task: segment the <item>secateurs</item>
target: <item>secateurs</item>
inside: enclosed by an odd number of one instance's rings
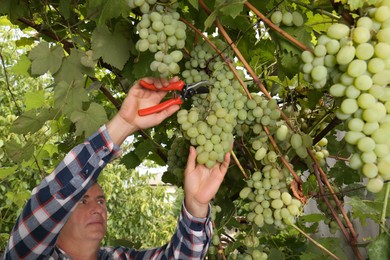
[[[141,116],[144,116],[158,112],[162,111],[173,105],[181,105],[185,101],[189,99],[196,94],[200,94],[209,93],[209,86],[212,86],[212,83],[208,81],[201,81],[191,84],[187,84],[183,81],[179,81],[177,82],[171,83],[166,87],[158,89],[152,84],[147,83],[146,81],[140,80],[139,83],[142,87],[152,90],[157,91],[179,91],[179,93],[174,92],[174,97],[154,106],[138,110],[138,114]]]

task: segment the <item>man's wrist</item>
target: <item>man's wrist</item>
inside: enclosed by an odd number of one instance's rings
[[[119,146],[120,146],[127,137],[133,133],[139,130],[136,126],[130,124],[126,121],[119,115],[117,113],[106,125],[108,134],[110,135],[112,141]]]
[[[205,204],[199,203],[186,197],[184,201],[187,211],[193,216],[199,218],[203,218],[207,217],[209,209],[209,204]]]

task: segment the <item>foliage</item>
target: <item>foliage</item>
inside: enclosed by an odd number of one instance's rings
[[[196,52],[205,46],[212,57],[206,63],[222,65],[224,74],[242,67],[245,73],[235,75],[243,81],[237,95],[248,105],[251,93],[277,101],[281,117],[268,124],[247,119],[239,120],[231,130],[234,137],[234,161],[214,202],[213,219],[217,228],[209,254],[223,254],[230,258],[266,253],[270,259],[312,259],[320,254],[325,259],[333,253],[341,259],[345,258],[349,249],[340,247],[339,239],[346,238],[355,257],[359,259],[363,257],[357,246],[358,238],[350,218],[357,219],[363,224],[371,217],[381,229],[381,234],[364,247],[363,255],[381,259],[380,251],[387,255],[388,239],[385,221],[388,217],[387,203],[389,190],[387,183],[380,192],[373,194],[365,189],[366,180],[360,167],[349,167],[351,155],[356,151],[343,137],[347,128],[348,121],[338,118],[341,100],[331,95],[328,85],[317,87],[301,70],[303,50],[312,51],[332,24],[342,23],[352,27],[360,16],[370,15],[367,8],[382,1],[308,1],[304,0],[272,1],[213,0],[209,1],[182,0],[178,1],[158,1],[164,10],[175,9],[187,25],[185,47],[166,47],[165,54],[179,48],[185,57],[178,63],[182,77],[189,81],[184,72],[190,69]],[[1,91],[6,94],[1,96],[0,184],[1,222],[2,239],[6,235],[32,187],[53,168],[68,150],[113,116],[132,83],[141,77],[160,74],[150,66],[156,59],[153,49],[141,51],[140,32],[143,15],[155,7],[152,0],[148,5],[137,6],[134,1],[80,1],[60,0],[47,2],[5,0],[0,5],[2,32],[0,51],[2,64]],[[128,188],[123,180],[135,178],[136,172],[126,172],[123,167],[132,170],[146,160],[165,166],[171,155],[168,151],[177,138],[187,137],[177,117],[171,117],[157,127],[135,134],[134,139],[125,156],[104,175],[107,190],[112,199],[112,205],[118,205],[124,197],[139,192],[136,188]],[[253,190],[255,172],[269,173],[271,165],[283,175],[283,191],[288,192],[303,203],[314,199],[320,213],[306,214],[302,209],[294,220],[296,225],[254,224],[255,194],[248,192],[247,197],[240,193],[247,186]],[[130,239],[142,247],[162,242],[157,237],[166,237],[173,229],[158,230],[159,216],[168,215],[171,208],[162,202],[167,199],[161,189],[154,190],[155,194],[145,188],[149,197],[133,196],[136,204],[114,210],[111,216],[114,227],[109,234],[109,243],[116,239]],[[299,26],[276,25],[269,20],[275,11],[302,13],[304,24]],[[341,238],[330,235],[315,244],[304,236],[318,232],[319,222],[326,224],[332,232],[338,230]],[[142,218],[141,223],[158,236],[149,243],[137,223],[123,223],[129,217],[126,211],[139,213]],[[198,59],[192,76],[202,76],[217,83],[216,67],[208,70],[201,67]],[[273,162],[268,158],[256,159],[255,140],[262,140],[263,146],[276,155]],[[168,170],[162,179],[176,185],[181,185],[180,169]],[[287,141],[277,137],[280,125],[288,126]],[[348,212],[343,204],[345,196],[350,198]],[[151,208],[164,214],[150,215]],[[183,110],[191,111],[191,105],[183,104]],[[201,107],[205,104],[195,98],[194,103]],[[160,198],[156,204],[150,202],[154,196]],[[324,75],[338,80],[337,74]],[[22,31],[12,30],[7,34],[8,29],[18,27]],[[310,140],[309,145],[302,145],[303,140]]]

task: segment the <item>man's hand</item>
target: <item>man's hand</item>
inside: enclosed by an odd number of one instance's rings
[[[116,144],[121,145],[124,140],[131,134],[141,129],[149,128],[157,125],[177,111],[179,109],[179,105],[172,106],[161,112],[145,116],[139,116],[137,110],[157,105],[168,92],[166,91],[153,91],[142,87],[136,82],[130,89],[127,96],[122,104],[121,108],[117,114],[107,125],[108,131],[112,139]],[[158,89],[168,85],[170,83],[179,81],[179,77],[175,77],[169,80],[153,78],[144,78],[143,80],[149,83],[154,84]]]
[[[217,192],[223,180],[229,166],[230,160],[230,153],[226,154],[223,163],[217,163],[214,167],[210,169],[203,165],[196,164],[196,152],[195,148],[191,146],[184,177],[185,205],[190,214],[196,217],[206,217],[208,212],[208,205]]]

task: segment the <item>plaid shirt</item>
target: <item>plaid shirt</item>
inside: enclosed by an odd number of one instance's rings
[[[104,167],[115,157],[120,153],[120,148],[111,141],[105,126],[103,126],[84,142],[73,148],[51,174],[44,178],[40,185],[33,190],[31,196],[18,219],[13,229],[3,259],[72,259],[55,245],[60,231],[75,208],[77,203],[96,180]],[[205,218],[197,218],[188,213],[183,204],[176,231],[170,242],[162,247],[140,251],[122,247],[103,247],[99,249],[98,259],[203,259],[210,244],[212,233],[212,225],[209,217]]]

